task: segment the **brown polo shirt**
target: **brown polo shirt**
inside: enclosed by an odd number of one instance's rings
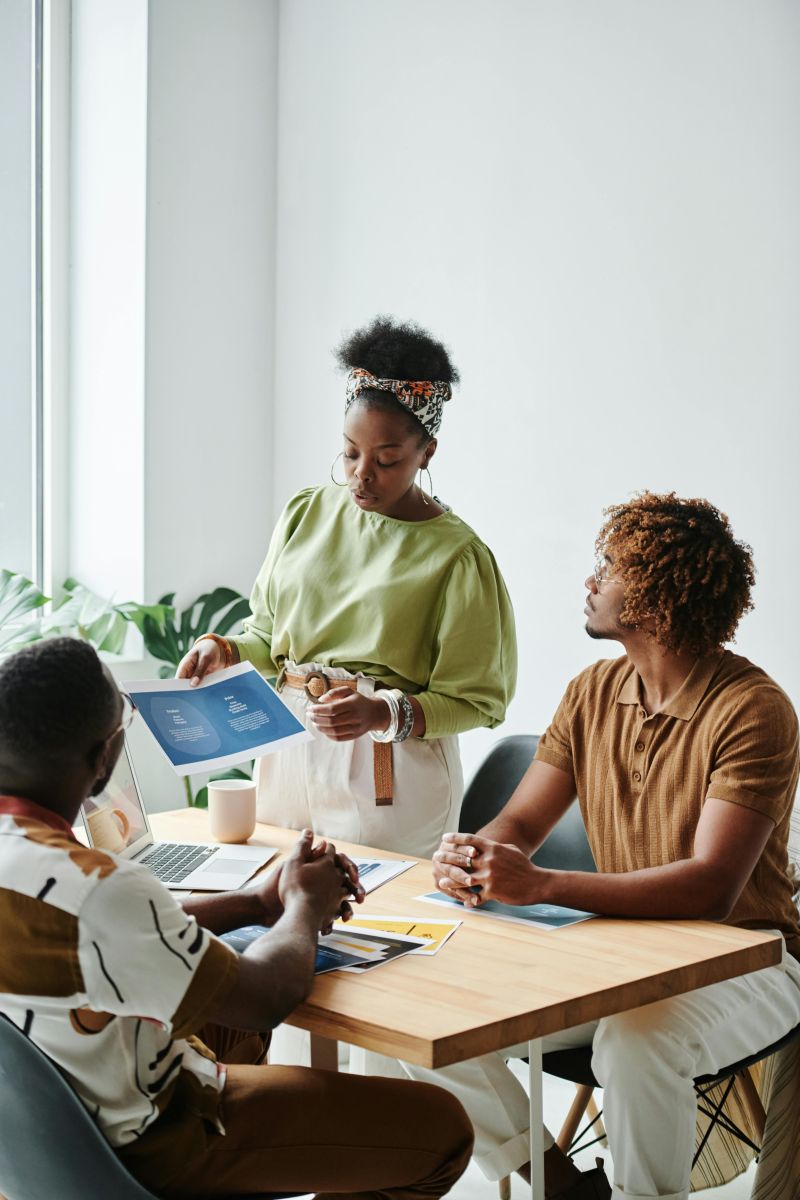
[[[662,865],[690,857],[704,800],[710,797],[749,807],[769,817],[775,828],[728,921],[737,926],[781,929],[790,952],[800,959],[800,923],[788,871],[788,829],[798,781],[798,720],[788,697],[766,673],[742,657],[720,649],[698,660],[677,694],[661,712],[648,716],[641,704],[641,679],[627,656],[594,664],[571,682],[546,733],[541,737],[536,758],[572,774],[598,871],[615,874]]]

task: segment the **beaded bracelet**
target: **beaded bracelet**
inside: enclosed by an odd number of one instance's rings
[[[369,730],[369,736],[374,742],[387,743],[395,740],[398,730],[400,711],[397,689],[382,689],[375,692],[375,697],[384,701],[390,709],[390,721],[387,730],[383,731]]]
[[[230,643],[227,639],[214,633],[207,633],[197,638],[194,644],[195,647],[201,640],[213,640],[223,651],[225,658],[224,666],[227,668],[233,665],[233,655]]]
[[[404,694],[400,697],[399,704],[403,720],[403,724],[399,731],[393,739],[394,743],[403,743],[411,734],[415,716],[413,707],[408,696]]]

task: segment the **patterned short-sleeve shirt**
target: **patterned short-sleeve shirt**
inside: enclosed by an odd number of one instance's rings
[[[165,1112],[172,1127],[184,1117],[199,1126],[207,1122],[221,1130],[218,1112],[225,1071],[201,1042],[188,1036],[201,1027],[236,980],[237,955],[190,917],[146,868],[77,843],[66,821],[41,806],[14,797],[0,797],[0,1011],[22,1029],[63,1072],[114,1148],[122,1148],[136,1141]]]

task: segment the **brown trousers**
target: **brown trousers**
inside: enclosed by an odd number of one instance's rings
[[[262,1060],[267,1046],[260,1038],[205,1028],[199,1035],[228,1067],[221,1114],[227,1134],[210,1138],[206,1149],[159,1193],[168,1198],[315,1192],[320,1197],[345,1196],[386,1200],[411,1200],[444,1196],[467,1168],[473,1145],[473,1129],[460,1103],[440,1087],[404,1080],[365,1077],[300,1067],[245,1065]]]

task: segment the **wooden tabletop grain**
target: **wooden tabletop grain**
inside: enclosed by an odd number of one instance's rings
[[[360,976],[338,972],[317,977],[310,998],[290,1017],[290,1023],[323,1037],[340,1040],[427,1066],[439,1067],[779,963],[781,943],[774,935],[705,921],[653,921],[599,918],[555,931],[542,931],[462,911],[463,925],[435,957],[408,956]],[[452,914],[414,898],[433,889],[430,862],[424,861],[368,896],[358,912],[443,919]],[[190,809],[154,815],[150,820],[157,838],[208,840],[207,815]],[[298,834],[259,823],[250,842],[289,848]],[[402,856],[341,842],[340,848],[350,853],[387,858]]]

